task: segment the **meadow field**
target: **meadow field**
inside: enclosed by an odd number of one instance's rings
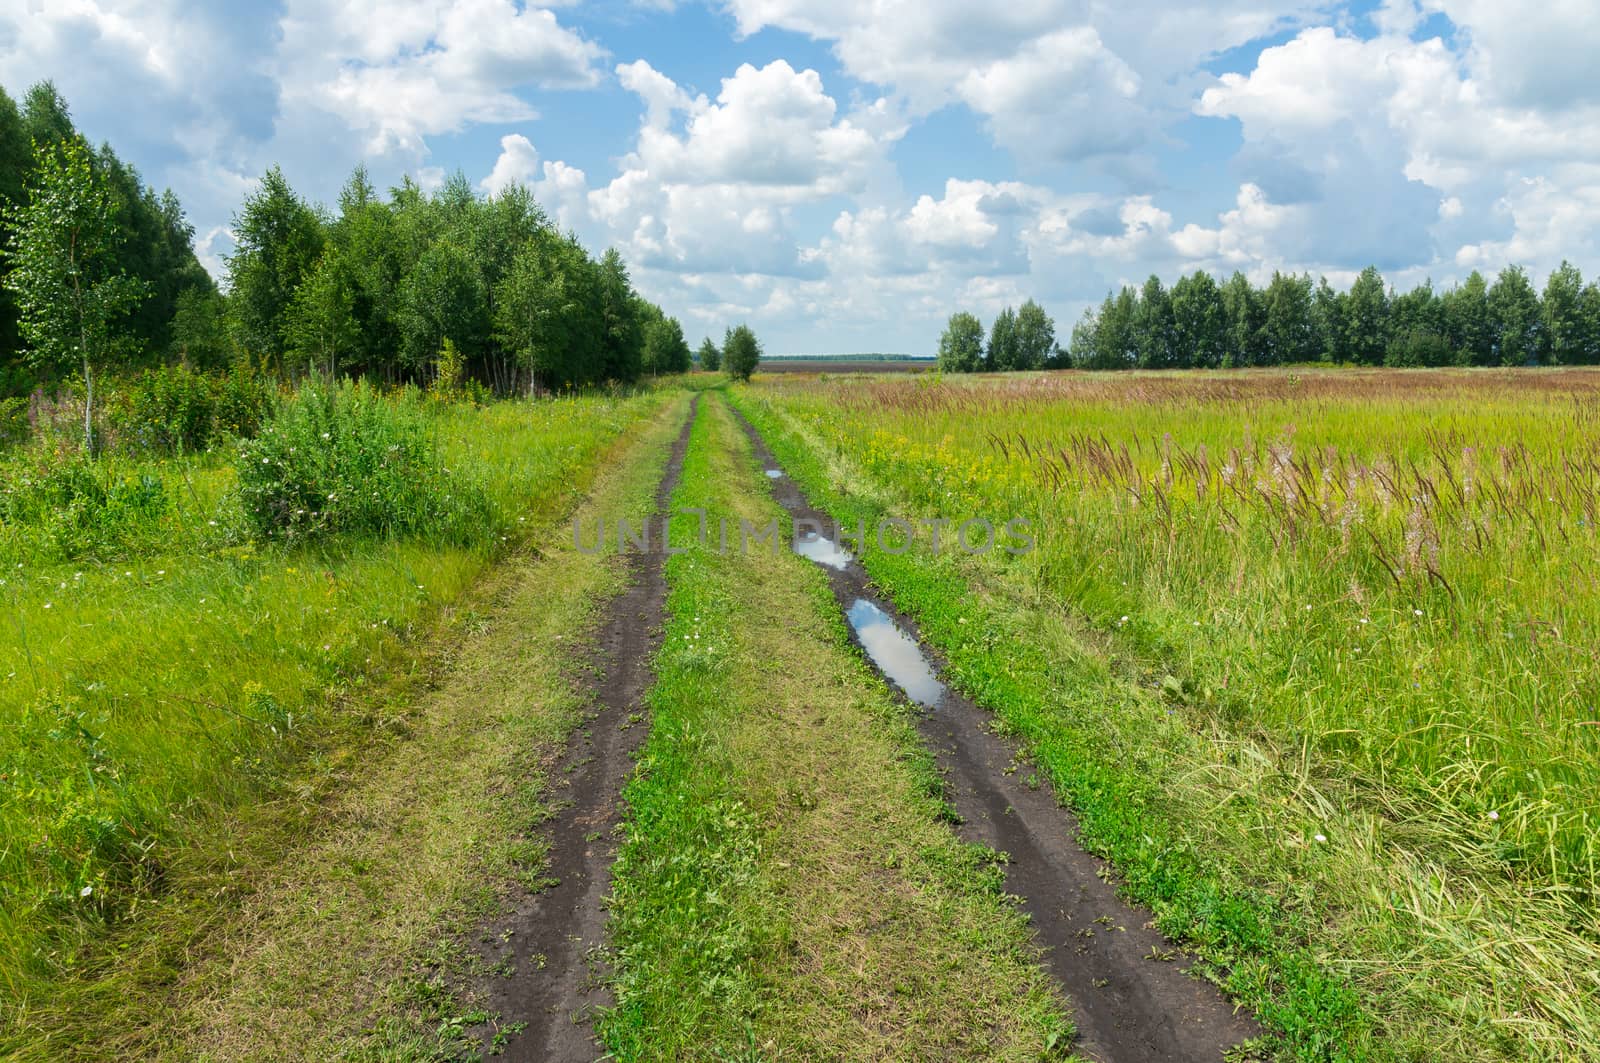
[[[0,1053],[17,1058],[557,1058],[593,1050],[614,1057],[1361,1060],[1588,1060],[1600,1038],[1600,926],[1595,914],[1600,725],[1595,678],[1600,372],[1323,370],[1099,374],[758,373],[748,384],[695,373],[623,393],[490,401],[348,384],[279,392],[255,433],[168,458],[119,447],[90,462],[47,434],[3,457],[0,677]],[[587,549],[574,531],[657,511],[782,530],[745,550],[681,517],[642,551]],[[1032,549],[968,551],[960,532],[1022,520]],[[789,540],[814,515],[845,527],[844,551],[803,550]],[[858,614],[867,606],[933,684],[911,684]],[[873,530],[898,519],[912,530],[907,549]]]
[[[1081,818],[1086,843],[1110,858],[1130,891],[1152,905],[1162,926],[1215,960],[1221,981],[1307,1050],[1393,1058],[1585,1058],[1600,1040],[1600,927],[1595,900],[1600,733],[1593,662],[1600,615],[1595,576],[1600,375],[1581,370],[1535,373],[1309,371],[1219,375],[1045,374],[1022,378],[845,381],[770,377],[736,397],[824,508],[852,528],[885,515],[1031,520],[1039,546],[1028,555],[930,556],[926,537],[905,557],[867,549],[866,569],[915,618],[962,684],[1024,742]]]

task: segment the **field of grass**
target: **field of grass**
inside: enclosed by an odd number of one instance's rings
[[[927,532],[905,557],[869,549],[867,570],[922,625],[961,683],[1027,744],[1083,820],[1086,843],[1112,857],[1130,892],[1153,905],[1164,929],[1191,941],[1299,1058],[1586,1058],[1600,1037],[1600,944],[1596,868],[1600,734],[1594,654],[1600,618],[1594,566],[1600,510],[1600,375],[1588,372],[1321,372],[1208,375],[1044,375],[999,380],[766,378],[737,397],[817,503],[852,525],[886,516],[1032,520],[1039,547],[1027,555],[929,556]]]
[[[471,941],[495,914],[550,884],[549,845],[571,844],[550,780],[585,712],[600,628],[629,575],[620,552],[582,553],[569,526],[647,513],[696,388],[702,397],[672,505],[759,527],[787,522],[734,412],[747,416],[810,502],[868,536],[864,570],[924,638],[947,680],[972,698],[1076,817],[1080,842],[1268,1035],[1235,1054],[1298,1060],[1590,1060],[1600,1042],[1600,671],[1598,371],[1038,373],[953,379],[936,374],[772,374],[732,387],[698,376],[637,395],[471,405],[347,390],[348,415],[368,401],[368,436],[325,434],[312,398],[236,452],[86,462],[41,443],[0,463],[0,1054],[9,1058],[452,1058],[473,1053],[475,1029],[513,1036],[525,1018],[486,1012],[481,979],[534,973],[485,970]],[[1052,979],[1000,855],[962,841],[920,721],[862,659],[823,570],[787,549],[722,552],[680,518],[666,563],[665,637],[637,718],[649,733],[627,788],[604,959],[612,999],[595,1030],[616,1058],[1061,1058],[1071,1051],[1074,1003]],[[968,519],[1029,521],[1033,550],[965,552],[957,530]],[[909,550],[884,549],[869,531],[885,518],[946,519],[939,552],[922,524]]]
[[[415,403],[445,472],[488,503],[478,527],[447,545],[425,536],[337,535],[287,547],[249,536],[235,490],[232,454],[140,463],[109,459],[90,472],[112,485],[135,484],[166,502],[119,516],[121,536],[90,526],[87,540],[61,535],[63,521],[0,523],[0,721],[0,1002],[0,1049],[38,1042],[35,1018],[59,1009],[62,994],[112,963],[105,942],[158,914],[174,868],[196,861],[186,848],[196,837],[227,850],[216,828],[252,802],[284,798],[291,780],[351,770],[337,736],[396,724],[368,692],[428,666],[416,644],[497,558],[570,511],[620,437],[659,410],[669,396],[659,393],[624,399],[590,398],[474,407]],[[8,471],[61,468],[59,456],[31,453],[10,459]]]

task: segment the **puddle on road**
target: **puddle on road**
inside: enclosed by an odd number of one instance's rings
[[[916,642],[899,627],[892,618],[876,605],[865,599],[857,599],[847,611],[847,618],[869,656],[882,672],[914,702],[925,707],[935,708],[944,698],[945,687],[936,677],[931,665]]]
[[[771,479],[775,479],[783,477],[784,473],[779,469],[765,469],[765,475]]]
[[[845,570],[853,559],[853,555],[839,546],[836,542],[821,536],[808,537],[797,539],[793,545],[795,552],[815,562],[840,571]]]

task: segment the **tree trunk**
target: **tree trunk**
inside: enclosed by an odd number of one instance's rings
[[[84,422],[85,451],[92,458],[95,454],[93,431],[93,405],[94,391],[91,362],[89,358],[86,337],[83,337],[83,367],[86,390],[86,396]]]

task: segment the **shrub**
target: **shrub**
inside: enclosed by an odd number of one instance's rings
[[[219,442],[222,435],[246,439],[256,437],[264,421],[271,417],[276,403],[275,387],[265,379],[248,372],[235,370],[216,382],[213,424]]]
[[[215,378],[180,367],[166,367],[142,373],[123,394],[114,419],[120,442],[129,449],[165,454],[202,451],[232,436],[253,437],[271,406],[272,394],[268,386],[248,374],[237,373]]]
[[[0,522],[35,527],[65,557],[103,556],[162,539],[163,520],[171,508],[163,480],[145,473],[130,477],[115,473],[107,466],[81,456],[58,462],[43,456],[46,464],[35,466],[19,464],[7,469],[0,485]]]
[[[129,448],[164,454],[203,451],[211,441],[215,405],[210,381],[184,368],[165,367],[143,372],[127,390],[113,418],[121,445]]]
[[[426,537],[464,544],[486,539],[494,530],[493,511],[483,490],[440,464],[421,410],[410,396],[387,400],[366,385],[346,383],[334,388],[310,385],[284,403],[256,439],[241,443],[237,484],[243,508],[256,533],[267,539],[300,540],[343,533]]]

